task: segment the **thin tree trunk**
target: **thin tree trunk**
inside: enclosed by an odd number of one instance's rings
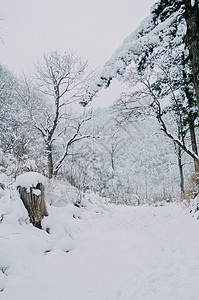
[[[46,144],[47,155],[48,171],[48,177],[51,179],[53,175],[53,163],[52,152],[52,148],[51,144]]]
[[[181,142],[179,139],[174,136],[168,131],[166,126],[161,115],[162,114],[160,114],[156,116],[161,126],[161,130],[174,142],[191,157],[199,163],[199,159],[198,155],[193,152],[193,151],[188,149],[185,144],[186,143]]]
[[[180,185],[181,193],[181,197],[182,199],[185,193],[184,184],[183,164],[182,163],[182,150],[178,144],[177,146],[177,150],[178,164],[180,176]]]
[[[113,180],[115,174],[114,173],[115,169],[114,158],[114,151],[115,153],[114,148],[112,145],[111,154],[110,152],[111,157],[111,161],[112,175],[111,176]]]

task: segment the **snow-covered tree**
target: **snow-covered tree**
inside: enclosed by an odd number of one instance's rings
[[[68,157],[67,162],[61,171],[66,178],[73,184],[79,187],[83,190],[91,190],[109,198],[111,202],[120,203],[124,203],[132,205],[136,205],[139,203],[146,203],[175,198],[176,194],[179,193],[179,181],[175,155],[173,149],[173,143],[169,144],[169,140],[165,140],[164,136],[159,133],[157,123],[153,119],[140,122],[133,122],[134,126],[130,124],[123,126],[116,124],[119,120],[114,112],[103,109],[92,112],[96,116],[90,120],[87,125],[92,128],[97,127],[94,131],[97,138],[81,144],[81,153],[77,144],[73,146],[72,155]],[[114,164],[114,171],[112,167],[112,154],[115,155]],[[116,152],[112,153],[112,146]]]
[[[89,77],[86,73],[87,66],[87,62],[82,62],[81,58],[77,57],[73,50],[63,54],[56,51],[49,54],[44,55],[43,62],[35,65],[36,73],[36,80],[35,84],[37,88],[44,96],[45,103],[40,104],[39,106],[42,111],[42,116],[39,112],[37,106],[32,113],[32,119],[34,123],[34,127],[39,131],[44,141],[46,149],[48,169],[48,175],[50,179],[54,175],[56,175],[68,153],[69,148],[73,143],[88,137],[90,135],[82,133],[83,124],[91,117],[77,118],[71,115],[71,110],[66,108],[71,104],[77,101],[80,101],[85,90],[85,86],[88,81]],[[56,153],[55,144],[61,139],[63,149],[61,154],[57,155],[55,163],[53,155]],[[64,135],[67,136],[67,140],[63,140]]]
[[[198,1],[184,0],[160,0],[155,3],[151,9],[151,13],[130,36],[125,39],[122,45],[113,55],[98,74],[93,84],[88,87],[86,95],[82,104],[84,105],[91,100],[102,87],[108,87],[111,82],[114,78],[121,80],[125,75],[128,69],[129,65],[133,65],[140,76],[141,82],[152,72],[150,82],[145,81],[145,84],[153,97],[153,103],[148,103],[155,111],[161,127],[165,134],[182,149],[178,152],[185,151],[194,161],[195,171],[198,172],[199,161],[195,129],[197,121],[197,114],[199,110],[197,107],[199,97],[198,88],[198,68],[199,54],[197,45],[199,45],[199,12]],[[175,116],[175,120],[178,127],[177,134],[173,134],[167,127],[163,117],[166,111],[172,112]],[[184,138],[189,129],[191,140],[191,148],[184,143]],[[137,92],[136,96],[134,92],[134,107],[137,100],[137,107],[141,96],[143,98],[143,93]],[[164,98],[170,93],[170,104],[160,103],[159,100]],[[157,79],[157,68],[162,71]],[[140,107],[140,111],[143,111],[144,107]],[[131,112],[126,110],[126,114]]]
[[[29,115],[27,114],[26,105],[22,100],[18,93],[19,89],[19,80],[9,71],[4,67],[0,66],[0,105],[1,109],[0,124],[1,135],[0,142],[0,146],[5,155],[11,155],[13,159],[14,166],[13,172],[16,174],[21,172],[24,166],[24,161],[27,154],[29,150],[28,149],[32,140],[32,136],[27,132],[31,131],[30,126],[29,119]]]
[[[151,53],[155,52],[157,47],[161,45],[163,50],[175,46],[175,44],[181,44],[185,46],[185,39],[189,54],[189,58],[191,62],[191,66],[195,91],[198,104],[199,104],[199,94],[198,90],[199,78],[198,74],[199,74],[198,64],[199,58],[199,26],[198,22],[199,16],[198,0],[158,0],[152,7],[150,16],[143,20],[138,28],[128,37],[124,40],[123,44],[112,56],[102,69],[97,75],[93,84],[89,85],[87,92],[82,102],[85,106],[97,94],[102,87],[108,87],[114,78],[120,79],[124,74],[128,65],[134,61],[138,66],[141,62],[142,67],[143,64]]]

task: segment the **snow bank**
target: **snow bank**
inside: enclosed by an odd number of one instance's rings
[[[46,182],[46,176],[45,178],[42,174],[35,172],[27,172],[29,173],[25,173],[18,176],[16,180],[16,185],[19,186],[26,187],[24,188],[37,187],[35,186],[39,183],[42,183],[44,186]]]
[[[199,290],[198,286],[199,276],[199,259],[198,222],[178,204],[169,204],[163,207],[151,207],[147,205],[141,207],[107,204],[106,200],[92,193],[82,195],[82,207],[76,207],[73,203],[67,204],[63,201],[63,206],[48,205],[49,216],[42,220],[43,231],[32,226],[28,220],[27,213],[17,192],[5,189],[4,194],[0,199],[0,208],[2,216],[0,223],[0,296],[4,300],[33,300],[37,299],[60,300],[94,300],[122,300],[126,299],[147,300],[185,300],[189,299],[198,300]],[[62,191],[64,196],[64,186],[62,182]]]
[[[60,259],[67,259],[67,255],[76,248],[76,242],[83,231],[88,231],[90,226],[89,219],[93,219],[101,217],[103,212],[103,206],[97,207],[97,201],[100,202],[100,197],[95,195],[84,197],[84,207],[80,208],[74,206],[74,202],[78,200],[78,194],[76,190],[76,198],[74,192],[67,195],[67,200],[72,194],[72,198],[69,205],[66,201],[60,202],[58,207],[47,204],[49,215],[42,221],[43,230],[39,230],[30,224],[27,212],[16,190],[16,186],[21,185],[27,187],[34,186],[39,182],[45,183],[45,178],[40,174],[31,172],[17,177],[17,181],[10,189],[6,188],[0,196],[0,291],[0,297],[6,300],[18,300],[33,299],[38,290],[38,299],[46,299],[45,290],[41,290],[43,283],[43,276],[52,278],[59,271],[55,271],[53,264],[57,264]],[[57,189],[61,188],[61,194],[64,198],[64,191],[67,192],[69,188],[69,184],[59,184],[54,180],[53,182],[57,184]],[[63,294],[60,298],[56,296],[47,295],[47,299],[63,299]],[[52,286],[56,287],[58,282],[55,277],[54,282],[51,282]],[[85,207],[92,206],[91,200],[94,203],[92,211]],[[30,278],[32,278],[34,282],[31,287],[29,286]],[[49,273],[44,275],[42,269]],[[47,190],[50,184],[50,181],[46,186]],[[4,179],[6,187],[8,182]],[[19,285],[23,282],[23,288]],[[33,278],[38,278],[35,282]],[[68,267],[63,265],[64,269]]]

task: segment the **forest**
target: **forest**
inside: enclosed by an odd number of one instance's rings
[[[198,153],[197,144],[198,112],[198,76],[197,30],[198,21],[197,4],[191,7],[178,1],[160,1],[154,5],[150,17],[146,18],[141,24],[124,42],[100,71],[89,71],[88,62],[83,62],[73,49],[63,53],[55,51],[43,55],[43,60],[35,65],[33,75],[17,77],[2,64],[0,71],[1,81],[0,97],[1,101],[1,172],[14,178],[26,171],[36,171],[50,178],[54,177],[69,181],[73,185],[81,190],[87,189],[105,196],[116,202],[132,203],[137,199],[139,203],[164,200],[188,199],[197,194]],[[89,107],[90,100],[104,87],[108,88],[114,78],[122,82],[124,88],[113,106],[106,109],[92,111]],[[193,32],[186,30],[188,22],[194,22],[194,16],[196,25],[191,27]],[[193,14],[192,21],[189,14]]]
[[[199,5],[197,0],[159,0],[151,8],[151,12],[127,38],[100,70],[91,70],[88,61],[84,61],[75,50],[68,49],[64,52],[57,50],[45,52],[41,61],[35,62],[32,74],[15,75],[4,63],[0,66],[0,246],[0,293],[4,300],[32,299],[89,300],[125,300],[130,299],[141,300],[198,299],[199,291],[196,287],[199,276],[197,232],[199,183],[198,127],[199,107]],[[112,106],[93,109],[91,105],[103,89],[109,89],[113,81],[119,81],[123,89]],[[188,286],[192,283],[194,287],[191,292]],[[76,282],[80,288],[80,292],[76,291]],[[144,290],[140,287],[145,281]],[[177,288],[172,289],[173,282]],[[109,269],[104,266],[111,264]]]

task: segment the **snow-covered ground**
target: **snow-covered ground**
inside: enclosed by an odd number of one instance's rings
[[[118,206],[103,203],[102,199],[93,195],[87,195],[86,206],[82,208],[75,207],[72,203],[62,207],[48,206],[49,215],[43,222],[43,228],[50,227],[50,235],[44,230],[39,230],[28,223],[26,210],[15,192],[11,200],[6,191],[1,194],[0,207],[2,216],[0,226],[0,299],[5,300],[124,300],[199,300],[199,241],[198,237],[199,227],[199,221],[180,205],[174,204],[168,204],[162,207],[156,207],[144,206],[140,207]]]

